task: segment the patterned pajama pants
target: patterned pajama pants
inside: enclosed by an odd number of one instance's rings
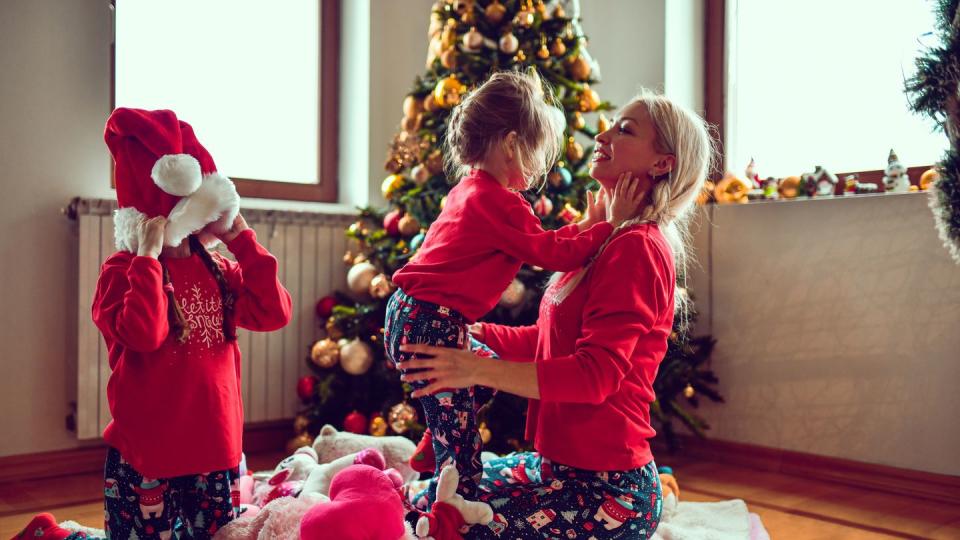
[[[598,472],[578,469],[554,463],[536,453],[516,453],[484,463],[479,500],[491,505],[495,518],[489,525],[474,525],[463,537],[470,539],[536,540],[543,539],[646,539],[652,536],[658,525],[661,513],[661,487],[656,466],[653,461],[641,468],[627,471]]]
[[[211,539],[217,530],[231,521],[238,514],[239,496],[239,471],[235,469],[164,479],[145,478],[123,459],[116,449],[110,447],[105,467],[105,531],[108,538],[116,540],[138,539],[143,540],[179,538],[198,539]]]
[[[477,411],[492,398],[494,391],[483,386],[440,392],[419,399],[426,416],[426,423],[432,434],[436,461],[435,474],[427,489],[415,498],[416,507],[427,510],[434,500],[439,473],[444,466],[454,464],[460,474],[458,493],[471,500],[477,497],[477,485],[482,475],[481,452],[481,440],[477,423]],[[416,343],[463,349],[467,343],[473,352],[481,356],[496,358],[495,353],[469,335],[465,318],[459,312],[431,303],[417,300],[398,289],[388,301],[385,328],[385,346],[388,359],[396,363],[409,359],[413,354],[398,351],[401,344]],[[426,386],[428,381],[416,381],[410,384],[416,389]]]

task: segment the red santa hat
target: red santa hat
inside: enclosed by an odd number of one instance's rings
[[[197,139],[190,124],[178,119],[173,111],[118,108],[109,117],[105,130],[105,140],[115,162],[115,179],[119,209],[114,214],[115,238],[117,249],[136,252],[138,247],[137,230],[144,219],[159,216],[167,216],[164,244],[177,246],[189,235],[212,223],[214,233],[228,230],[239,211],[239,197],[231,180],[217,172],[213,159]]]

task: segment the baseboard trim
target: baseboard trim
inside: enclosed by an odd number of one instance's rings
[[[104,466],[106,445],[101,441],[83,447],[45,452],[0,457],[0,483],[12,482],[102,471]],[[293,435],[292,420],[279,420],[245,425],[244,430],[244,452],[248,454],[269,452],[283,450],[287,442]]]
[[[711,439],[702,440],[692,437],[685,437],[680,455],[762,470],[838,483],[861,488],[887,492],[899,495],[909,495],[940,502],[960,504],[960,477],[901,468],[742,443]]]

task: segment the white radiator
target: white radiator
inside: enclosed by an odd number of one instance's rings
[[[280,211],[242,210],[244,217],[257,234],[258,240],[279,260],[279,277],[292,296],[294,309],[292,322],[281,331],[262,333],[237,329],[242,358],[242,388],[246,422],[255,422],[292,418],[299,406],[296,390],[297,379],[310,371],[304,362],[311,344],[320,336],[321,330],[315,319],[314,308],[317,299],[331,291],[344,288],[346,269],[341,259],[347,248],[344,230],[357,216]],[[114,201],[78,199],[72,202],[69,211],[79,225],[78,298],[78,354],[77,433],[79,439],[98,438],[111,418],[105,394],[110,371],[105,343],[91,319],[91,305],[100,266],[109,255],[115,252],[112,212],[115,207]]]

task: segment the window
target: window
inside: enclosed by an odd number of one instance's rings
[[[220,171],[233,179],[243,196],[324,201],[336,201],[336,109],[338,29],[337,0],[287,0],[279,3],[250,0],[166,0],[159,2],[115,0],[114,85],[114,106],[171,109],[191,124],[214,158]]]
[[[726,167],[736,172],[742,171],[752,157],[756,158],[760,175],[781,177],[810,171],[819,164],[836,173],[883,169],[891,147],[907,167],[936,163],[946,147],[946,137],[927,120],[911,113],[903,89],[905,79],[913,73],[915,57],[933,40],[933,7],[928,1],[877,2],[873,0],[809,0],[802,2],[779,0],[726,0],[726,100],[723,118]],[[711,24],[708,18],[708,43]]]

